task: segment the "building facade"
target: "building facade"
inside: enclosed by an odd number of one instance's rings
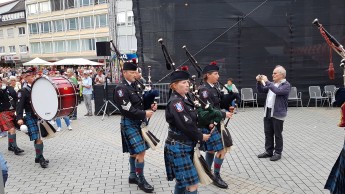
[[[25,5],[24,0],[19,0],[1,4],[0,5],[0,66],[20,66],[29,59],[28,40],[28,35],[26,22]]]
[[[109,21],[113,21],[110,26],[111,34],[112,39],[115,40],[118,50],[122,53],[136,53],[137,49],[137,40],[135,35],[136,31],[134,23],[133,5],[132,0],[114,0],[109,2],[109,10],[110,16]]]
[[[39,57],[51,61],[55,61],[66,58],[80,57],[95,60],[99,59],[96,53],[96,42],[105,41],[109,41],[109,25],[108,0],[26,0],[27,23],[29,38],[30,58]]]

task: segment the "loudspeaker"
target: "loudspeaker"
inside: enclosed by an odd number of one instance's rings
[[[97,56],[111,56],[110,43],[111,42],[96,42],[96,48]]]

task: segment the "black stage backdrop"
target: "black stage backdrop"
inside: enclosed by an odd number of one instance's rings
[[[138,53],[140,65],[144,68],[144,75],[147,75],[147,66],[152,65],[152,79],[154,83],[162,83],[169,82],[169,76],[165,77],[169,72],[166,68],[164,59],[158,39],[162,37],[177,67],[184,63],[190,66],[191,73],[196,73],[188,62],[182,46],[186,45],[202,67],[214,60],[220,67],[220,81],[226,82],[227,78],[233,78],[236,85],[239,89],[248,87],[255,88],[255,78],[257,74],[264,74],[270,78],[275,65],[283,65],[287,70],[287,80],[294,86],[303,93],[304,105],[309,98],[308,87],[314,85],[324,86],[329,85],[343,86],[343,71],[339,66],[341,58],[333,51],[333,60],[335,68],[335,80],[329,80],[327,71],[330,58],[329,49],[316,27],[311,24],[316,17],[332,35],[344,45],[345,0],[303,0],[299,1],[293,0],[272,0],[267,2],[254,0],[147,0],[133,0],[133,6],[137,40],[138,38]],[[259,95],[259,101],[262,105],[265,95]],[[247,17],[244,17],[255,8],[259,7]],[[227,30],[224,35],[219,36]]]

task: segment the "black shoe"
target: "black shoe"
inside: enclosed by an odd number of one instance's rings
[[[8,149],[10,151],[12,151],[16,154],[14,155],[19,155],[21,153],[25,151],[23,150],[18,147],[9,146]]]
[[[35,163],[39,163],[39,159],[41,158],[35,158]],[[46,162],[47,163],[49,164],[49,160],[44,158],[42,155],[43,158]]]
[[[40,166],[43,168],[47,168],[49,163],[49,162],[46,161],[42,155],[39,159]]]
[[[217,172],[214,176],[213,184],[218,187],[221,188],[226,189],[228,188],[228,184],[224,182],[220,176],[219,172],[218,174]]]
[[[266,152],[263,153],[258,155],[258,158],[267,158],[272,157],[272,154],[270,154]]]
[[[152,193],[154,191],[154,187],[149,184],[144,177],[140,177],[136,180],[138,180],[138,185],[141,190],[147,193]]]
[[[129,182],[128,180],[129,184],[137,184],[138,186],[138,178],[137,177],[131,178],[133,177],[129,177]]]
[[[277,161],[281,159],[281,154],[279,154],[275,153],[270,159],[270,161]]]

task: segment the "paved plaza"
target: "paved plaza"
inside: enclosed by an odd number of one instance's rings
[[[267,159],[258,159],[256,155],[264,151],[263,114],[263,108],[246,108],[235,115],[229,124],[234,142],[234,146],[231,152],[227,155],[222,167],[222,177],[229,185],[229,189],[225,190],[219,189],[212,185],[200,186],[199,193],[263,193],[329,193],[323,187],[331,168],[335,162],[344,142],[344,130],[336,126],[340,118],[339,108],[300,108],[290,107],[284,130],[284,148],[282,160],[273,163]],[[102,121],[100,116],[84,117],[86,107],[82,103],[78,108],[78,120],[72,122],[73,130],[69,132],[63,121],[63,129],[55,138],[44,141],[44,156],[50,160],[49,168],[45,169],[34,163],[34,151],[33,144],[24,133],[18,132],[17,139],[19,147],[25,150],[24,155],[16,156],[11,152],[7,151],[7,138],[0,139],[1,151],[8,162],[9,170],[9,178],[5,189],[7,194],[36,193],[90,193],[94,194],[101,193],[143,193],[134,185],[128,185],[128,178],[129,171],[128,162],[128,154],[122,154],[120,131],[120,115],[114,115],[107,117]],[[153,184],[155,188],[155,193],[173,193],[174,182],[168,182],[166,178],[163,155],[163,145],[157,151],[147,150],[144,170],[148,182]],[[167,125],[165,121],[164,110],[158,110],[149,123],[152,131],[163,142],[167,135]]]

